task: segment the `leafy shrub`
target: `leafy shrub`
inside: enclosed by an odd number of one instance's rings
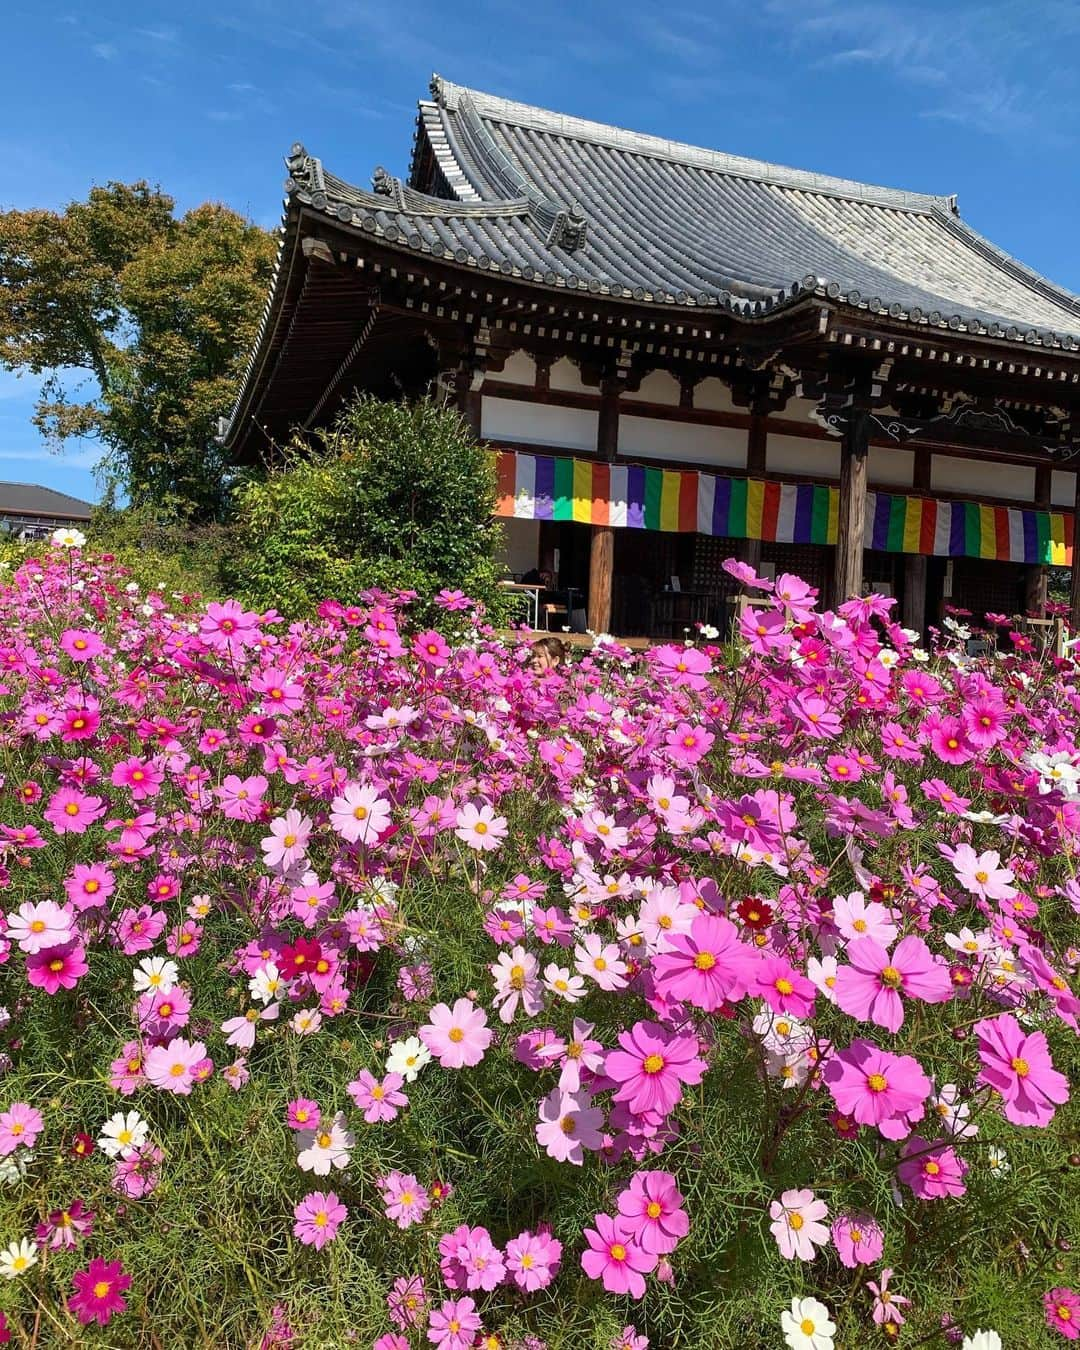
[[[823,616],[793,577],[743,616],[739,651],[667,645],[639,660],[613,645],[541,677],[482,629],[453,648],[433,630],[413,631],[397,598],[320,605],[317,619],[291,625],[229,603],[177,608],[71,553],[22,567],[0,593],[3,737],[0,982],[0,1307],[25,1345],[284,1350],[474,1344],[536,1350],[813,1345],[855,1347],[889,1343],[874,1313],[916,1346],[993,1325],[1010,1349],[1033,1350],[1060,1340],[1045,1319],[1076,1308],[1069,1238],[1079,1232],[1076,1081],[1080,761],[1077,665],[1027,652],[968,661],[955,646],[925,661],[876,596]]]
[[[239,552],[229,576],[235,588],[257,605],[310,614],[324,597],[353,602],[362,590],[374,587],[413,589],[427,602],[440,588],[460,589],[486,604],[493,616],[503,612],[494,559],[500,528],[494,518],[494,471],[490,455],[472,439],[459,415],[428,400],[405,404],[361,398],[347,406],[318,446],[292,445],[282,464],[240,486],[235,499]]]

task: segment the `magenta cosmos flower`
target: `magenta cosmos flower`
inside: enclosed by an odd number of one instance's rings
[[[627,1188],[618,1197],[618,1211],[635,1238],[646,1252],[664,1255],[674,1251],[680,1239],[689,1232],[689,1219],[683,1207],[684,1200],[671,1173],[664,1171],[645,1171],[635,1175]]]
[[[362,1112],[367,1124],[393,1120],[398,1114],[399,1108],[408,1106],[408,1099],[400,1089],[404,1080],[400,1074],[389,1073],[380,1081],[367,1070],[361,1070],[357,1079],[347,1085],[347,1090],[355,1104]]]
[[[596,1214],[594,1218],[595,1228],[586,1227],[583,1232],[589,1248],[581,1256],[582,1267],[589,1278],[601,1280],[606,1291],[617,1294],[629,1294],[635,1298],[641,1298],[645,1291],[644,1275],[656,1267],[658,1259],[657,1254],[648,1253],[636,1240],[629,1225],[623,1219],[614,1219],[606,1214]]]
[[[729,919],[700,913],[693,919],[689,933],[669,933],[664,936],[668,950],[654,957],[652,965],[657,991],[666,999],[686,1001],[707,1012],[715,1011],[726,1002],[736,1002],[747,994],[759,958],[755,950],[739,940],[739,931]]]
[[[1001,1094],[1005,1118],[1016,1125],[1045,1126],[1053,1119],[1056,1107],[1069,1099],[1068,1082],[1064,1075],[1053,1068],[1045,1035],[1041,1032],[1025,1033],[1013,1015],[1007,1013],[976,1023],[975,1028],[982,1068],[977,1081]]]
[[[562,1244],[549,1233],[545,1232],[534,1234],[527,1230],[507,1242],[505,1254],[506,1269],[512,1282],[527,1293],[533,1293],[547,1287],[555,1277],[561,1262]]]
[[[967,1167],[954,1150],[941,1140],[931,1143],[917,1135],[913,1135],[904,1143],[897,1171],[900,1180],[911,1188],[916,1197],[927,1200],[962,1196],[966,1190],[963,1178]]]
[[[769,1211],[771,1219],[770,1230],[777,1242],[781,1255],[787,1259],[813,1260],[817,1253],[817,1248],[829,1242],[829,1231],[822,1221],[828,1217],[828,1208],[824,1201],[816,1198],[810,1189],[792,1189],[783,1192],[779,1200],[771,1202]]]
[[[864,1040],[856,1040],[847,1049],[831,1055],[823,1071],[823,1077],[841,1113],[861,1124],[875,1125],[886,1138],[901,1139],[909,1133],[912,1124],[924,1116],[924,1102],[931,1092],[931,1083],[914,1057],[891,1054]]]
[[[451,1009],[446,1003],[438,1003],[429,1013],[430,1021],[419,1029],[419,1037],[444,1068],[457,1069],[479,1065],[492,1039],[492,1032],[486,1027],[487,1019],[485,1010],[472,1004],[468,998],[458,998]]]
[[[303,1244],[313,1246],[318,1250],[334,1239],[341,1224],[347,1216],[347,1209],[335,1193],[310,1192],[294,1208],[295,1223],[293,1233]]]
[[[27,957],[26,966],[27,981],[30,985],[43,989],[48,995],[54,995],[61,989],[72,990],[79,980],[89,969],[82,944],[76,940],[59,947],[44,949]]]
[[[622,1048],[608,1052],[603,1071],[618,1084],[613,1100],[625,1102],[633,1114],[655,1113],[665,1116],[681,1101],[683,1086],[700,1084],[707,1063],[698,1056],[699,1044],[696,1035],[670,1033],[656,1023],[637,1022],[631,1030],[619,1032],[619,1043]]]
[[[836,1003],[844,1011],[861,1020],[868,1020],[894,1033],[903,1024],[904,1013],[901,995],[931,1003],[945,1002],[952,997],[952,986],[947,967],[933,956],[921,938],[911,936],[901,939],[891,955],[872,938],[862,937],[852,940],[846,950],[851,964],[838,968],[834,990]]]
[[[753,993],[763,998],[769,1007],[778,1014],[800,1018],[806,1017],[812,1014],[817,991],[816,985],[796,970],[784,957],[771,956],[762,958],[756,969]]]
[[[72,1280],[76,1292],[68,1299],[68,1306],[84,1326],[95,1320],[102,1326],[107,1325],[113,1315],[124,1312],[126,1308],[126,1302],[122,1296],[131,1284],[131,1276],[124,1272],[120,1262],[108,1262],[100,1258],[93,1258],[87,1268],[74,1274]]]
[[[1065,1339],[1074,1340],[1080,1339],[1080,1296],[1073,1289],[1066,1287],[1057,1287],[1047,1292],[1043,1297],[1045,1317],[1048,1326],[1062,1335]]]

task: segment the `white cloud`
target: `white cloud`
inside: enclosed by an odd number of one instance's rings
[[[104,60],[110,61],[116,58],[118,54],[118,49],[113,43],[107,42],[98,42],[91,45],[91,50],[93,54]]]

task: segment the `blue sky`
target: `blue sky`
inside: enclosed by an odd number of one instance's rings
[[[728,151],[844,176],[935,193],[958,192],[961,212],[974,227],[1055,281],[1080,292],[1076,223],[1080,205],[1080,0],[701,0],[663,5],[630,0],[437,3],[433,0],[188,0],[183,4],[7,0],[4,38],[7,57],[0,99],[0,140],[5,168],[0,205],[59,207],[109,178],[156,180],[184,206],[220,199],[269,228],[279,220],[284,152],[298,139],[342,177],[366,184],[375,165],[406,172],[416,105],[434,69],[460,83],[580,115]],[[95,446],[75,443],[61,456],[50,454],[28,419],[37,385],[0,371],[0,479],[36,481],[94,499]]]

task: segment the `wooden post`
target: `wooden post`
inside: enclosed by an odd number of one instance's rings
[[[592,633],[606,633],[610,631],[612,610],[614,547],[614,528],[604,525],[593,525],[591,529],[590,559],[587,624]],[[601,383],[601,397],[598,419],[597,444],[597,459],[610,462],[615,459],[618,441],[618,386],[609,381]]]
[[[1025,589],[1024,604],[1025,612],[1040,617],[1044,617],[1048,596],[1049,568],[1041,563],[1025,568]],[[1037,466],[1035,473],[1035,488],[1034,505],[1037,510],[1049,511],[1051,502],[1051,467],[1047,465]]]
[[[863,576],[863,555],[867,494],[867,469],[869,438],[869,418],[865,410],[852,409],[843,437],[839,494],[839,512],[834,595],[834,604],[839,605],[849,598],[861,596]]]
[[[902,619],[904,626],[923,635],[926,629],[926,602],[928,565],[927,556],[920,554],[907,554],[904,560],[904,595]],[[931,457],[929,451],[921,448],[914,451],[913,490],[917,495],[929,495],[931,491]]]
[[[766,475],[767,461],[767,421],[764,413],[752,407],[748,431],[747,452],[747,478],[764,479]],[[758,539],[745,539],[739,551],[740,560],[748,564],[758,571],[762,561],[762,541]]]
[[[1072,572],[1071,571],[1070,623],[1074,633],[1080,631],[1080,537],[1080,477],[1080,472],[1076,477],[1076,492],[1074,502],[1074,538]]]

